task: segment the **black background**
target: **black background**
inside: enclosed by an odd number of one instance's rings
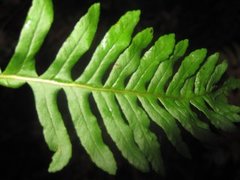
[[[62,171],[52,174],[47,172],[48,165],[51,159],[51,154],[44,141],[41,128],[35,110],[32,92],[28,85],[16,90],[0,87],[0,94],[0,175],[0,179],[6,180],[15,179],[33,180],[38,179],[66,180],[89,179],[181,179],[189,180],[212,179],[219,179],[240,180],[240,135],[236,133],[227,134],[221,132],[221,141],[208,144],[200,143],[183,130],[183,135],[190,148],[193,158],[189,160],[179,155],[166,139],[165,135],[159,129],[157,133],[162,145],[163,157],[165,161],[166,177],[161,177],[153,172],[147,173],[142,173],[133,168],[123,159],[113,143],[106,137],[117,158],[119,168],[116,176],[111,176],[96,168],[80,145],[73,128],[66,105],[66,100],[62,91],[58,100],[61,111],[70,134],[73,145],[73,156],[70,162]],[[190,42],[190,50],[203,47],[208,48],[209,54],[219,50],[229,61],[229,70],[226,74],[240,78],[240,1],[210,1],[204,0],[200,1],[154,0],[103,0],[101,4],[101,17],[98,32],[91,51],[83,59],[74,70],[73,74],[74,78],[81,72],[88,61],[91,53],[110,26],[123,14],[129,10],[142,9],[142,16],[136,31],[150,26],[154,27],[155,37],[168,33],[175,33],[178,40],[188,38]],[[88,7],[96,1],[90,0],[54,0],[55,20],[52,28],[37,58],[37,69],[40,74],[46,69],[64,40],[68,35],[79,18],[86,12]],[[27,12],[31,4],[31,0],[0,0],[0,67],[4,69],[14,50],[23,23]],[[233,92],[230,99],[232,103],[240,105],[238,92]]]

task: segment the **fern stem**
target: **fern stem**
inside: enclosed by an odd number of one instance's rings
[[[0,74],[0,79],[5,80],[15,80],[23,81],[28,83],[32,82],[36,82],[56,86],[62,87],[60,88],[67,87],[72,87],[81,89],[92,92],[106,92],[116,94],[133,95],[139,97],[148,97],[163,98],[179,100],[187,100],[189,101],[198,97],[203,97],[213,92],[207,92],[200,94],[195,94],[192,96],[187,97],[181,96],[173,96],[160,93],[156,93],[144,91],[131,90],[127,89],[120,89],[104,87],[96,86],[89,84],[77,82],[68,82],[53,80],[44,79],[37,77],[29,77],[18,75],[14,75]]]

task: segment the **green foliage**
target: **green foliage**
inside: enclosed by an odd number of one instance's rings
[[[152,29],[148,28],[132,36],[135,27],[139,21],[140,11],[131,11],[122,16],[118,22],[108,31],[97,48],[84,72],[74,81],[71,76],[71,70],[84,53],[88,51],[94,38],[99,18],[99,4],[94,4],[76,25],[73,31],[64,43],[49,68],[41,75],[37,75],[35,67],[35,56],[41,46],[53,20],[52,0],[34,0],[29,12],[14,54],[7,67],[0,75],[0,84],[7,87],[17,88],[28,82],[34,94],[38,116],[42,126],[45,140],[51,150],[55,152],[49,168],[50,173],[60,170],[70,161],[72,151],[71,143],[61,115],[57,105],[57,97],[60,90],[64,91],[68,101],[68,105],[76,132],[83,146],[93,162],[100,168],[111,174],[115,174],[117,167],[113,154],[102,138],[102,132],[98,124],[99,123],[92,111],[88,96],[93,95],[107,132],[123,155],[133,166],[144,172],[149,171],[149,163],[156,172],[164,173],[163,163],[161,158],[160,145],[156,135],[149,128],[151,120],[165,131],[167,137],[180,153],[188,157],[190,156],[187,146],[182,140],[179,126],[177,122],[199,140],[205,141],[213,135],[209,129],[208,124],[200,119],[192,107],[205,114],[211,124],[224,131],[232,131],[235,127],[233,123],[240,121],[240,107],[230,105],[227,101],[227,94],[229,90],[240,87],[240,80],[230,79],[222,86],[217,85],[227,67],[226,61],[218,62],[219,57],[217,53],[206,58],[207,50],[203,49],[196,50],[184,57],[188,44],[188,40],[182,40],[176,44],[174,34],[161,36],[143,55],[144,50],[152,41]],[[183,59],[176,73],[173,72],[176,62]],[[103,82],[103,78],[111,66],[112,68],[105,82]]]

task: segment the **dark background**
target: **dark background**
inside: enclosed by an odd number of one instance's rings
[[[188,144],[193,157],[190,161],[178,154],[166,139],[165,135],[159,130],[158,135],[162,145],[163,157],[165,161],[166,177],[164,178],[152,172],[148,173],[142,173],[133,168],[121,156],[111,141],[110,146],[116,154],[119,169],[116,176],[111,176],[96,168],[80,145],[73,128],[66,105],[66,100],[62,92],[60,95],[59,104],[73,143],[73,156],[69,164],[60,172],[53,174],[47,172],[48,165],[51,159],[51,154],[44,141],[41,128],[35,110],[32,92],[28,85],[16,90],[0,87],[0,165],[0,179],[7,180],[17,179],[32,180],[40,179],[65,180],[90,179],[168,179],[200,180],[205,179],[219,179],[240,180],[240,135],[236,133],[221,133],[221,141],[208,144],[200,143],[183,130],[183,136]],[[199,1],[155,0],[103,0],[101,4],[101,17],[99,27],[92,51],[109,27],[123,14],[128,10],[137,9],[142,9],[142,17],[136,31],[150,26],[154,27],[155,37],[168,33],[174,32],[178,40],[186,38],[190,39],[190,50],[203,47],[208,48],[209,54],[216,51],[220,51],[223,57],[228,57],[229,67],[226,77],[230,75],[240,78],[240,1],[225,1],[221,0],[215,1],[205,0]],[[37,58],[38,73],[42,73],[48,66],[64,40],[68,35],[79,18],[86,12],[88,7],[95,1],[91,0],[54,0],[55,10],[55,20],[52,28]],[[0,0],[0,66],[3,70],[13,52],[28,9],[31,4],[31,0]],[[76,76],[83,69],[89,58],[90,52],[74,71]],[[231,103],[240,105],[238,92],[233,92],[230,98]]]

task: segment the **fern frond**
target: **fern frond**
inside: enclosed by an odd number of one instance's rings
[[[182,139],[180,129],[177,122],[185,129],[198,139],[204,141],[213,136],[207,123],[201,120],[191,106],[193,106],[208,117],[210,123],[220,130],[229,131],[235,129],[234,123],[240,121],[240,107],[231,105],[227,101],[227,93],[230,89],[239,88],[239,80],[229,80],[222,86],[217,85],[227,67],[226,61],[218,62],[219,57],[217,53],[207,57],[207,49],[201,49],[193,51],[189,55],[185,55],[188,45],[188,39],[176,43],[174,34],[161,36],[144,54],[144,52],[151,42],[153,37],[151,28],[147,28],[132,37],[133,31],[139,20],[140,11],[131,11],[122,16],[118,22],[108,31],[96,49],[88,65],[80,76],[74,81],[71,76],[71,70],[81,57],[90,47],[97,29],[99,17],[99,3],[90,7],[86,15],[81,18],[59,51],[54,61],[42,75],[37,75],[35,67],[35,55],[39,50],[52,22],[53,12],[51,0],[34,0],[21,33],[19,41],[14,54],[7,67],[0,75],[0,84],[7,87],[16,88],[28,82],[33,91],[38,115],[43,130],[44,138],[50,149],[55,152],[49,168],[50,172],[58,171],[66,165],[71,157],[72,149],[67,130],[57,105],[57,97],[60,90],[65,91],[71,116],[77,134],[83,146],[93,162],[100,168],[111,174],[115,174],[117,167],[114,156],[109,148],[105,143],[102,136],[102,132],[96,117],[92,111],[88,96],[93,95],[107,131],[124,157],[135,167],[143,172],[150,171],[149,163],[156,172],[164,173],[163,163],[161,157],[160,144],[155,133],[151,131],[150,126],[151,120],[165,131],[167,137],[180,153],[187,157],[191,156],[187,147]],[[181,64],[175,73],[175,63],[181,59]],[[111,66],[112,67],[106,81],[102,81]]]

